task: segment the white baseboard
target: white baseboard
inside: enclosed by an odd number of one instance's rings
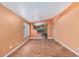
[[[79,56],[79,53],[78,53],[72,49],[68,46],[59,41],[60,40],[55,39],[55,41],[56,41],[62,45],[69,50],[78,56]]]
[[[43,37],[30,37],[30,39],[43,39]],[[54,37],[48,37],[48,39],[54,39]]]
[[[48,37],[48,39],[54,39],[54,37]]]
[[[19,45],[11,51],[5,55],[3,56],[6,57],[7,57],[19,48],[23,46],[29,39],[28,37],[27,40],[26,40]],[[69,50],[78,56],[79,56],[79,53],[78,53],[66,45],[62,43],[56,39],[54,40],[56,41],[62,45]]]
[[[42,39],[42,37],[30,37],[30,39]]]
[[[25,40],[23,41],[25,42],[23,42],[15,48],[5,55],[2,57],[7,57],[15,51],[24,45],[29,39],[29,37]]]

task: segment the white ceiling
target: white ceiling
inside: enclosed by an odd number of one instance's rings
[[[4,3],[0,3],[2,4],[14,12],[18,15],[23,17],[25,19],[29,21],[33,21],[31,22],[39,20],[44,20],[52,17],[60,13],[61,12],[71,4],[71,2],[2,2]]]

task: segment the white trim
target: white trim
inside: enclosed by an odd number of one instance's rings
[[[48,39],[54,39],[54,37],[48,37]]]
[[[55,39],[55,41],[56,41],[62,45],[69,50],[78,56],[79,56],[79,53],[78,53],[72,49],[68,46],[59,41],[60,40]]]
[[[43,37],[30,37],[30,39],[43,39]],[[49,37],[46,39],[54,39],[54,37]]]
[[[7,57],[19,48],[23,46],[29,39],[27,36],[27,39],[15,48],[5,55],[3,56],[6,57]]]
[[[42,37],[30,37],[30,39],[42,39]]]
[[[6,57],[7,57],[15,51],[26,43],[29,39],[28,37],[27,40],[26,40],[19,45],[11,51],[5,55],[3,56]],[[78,56],[79,56],[79,53],[78,53],[66,45],[60,42],[59,40],[55,39],[55,41],[56,41],[62,45],[69,50]]]

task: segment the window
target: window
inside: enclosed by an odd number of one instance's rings
[[[25,23],[23,24],[24,30],[24,38],[28,36],[29,36],[29,24]]]

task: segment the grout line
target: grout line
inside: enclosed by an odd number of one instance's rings
[[[54,40],[56,41],[62,45],[69,50],[78,56],[79,56],[79,53],[78,53],[72,49],[68,46],[62,43],[56,39]]]
[[[7,54],[2,57],[7,57],[15,51],[24,45],[29,39],[27,36],[27,39],[19,45],[12,50]]]

